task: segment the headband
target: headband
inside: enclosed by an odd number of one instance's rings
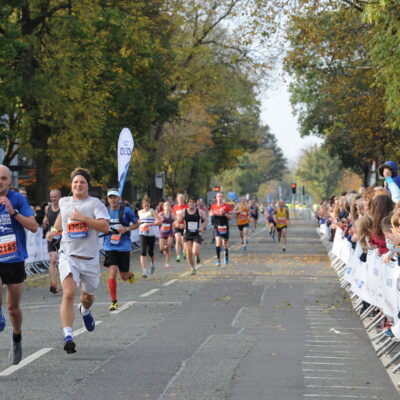
[[[78,168],[71,176],[71,180],[72,180],[77,176],[79,175],[84,177],[86,180],[88,184],[89,187],[90,185],[90,176],[86,171],[79,169]]]

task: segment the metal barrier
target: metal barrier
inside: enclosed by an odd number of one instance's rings
[[[400,358],[400,322],[399,318],[400,296],[400,270],[397,266],[397,261],[394,266],[392,262],[385,265],[376,252],[369,250],[366,263],[359,260],[359,247],[353,250],[347,239],[342,237],[341,229],[336,230],[334,242],[328,240],[330,233],[325,224],[321,224],[317,231],[328,250],[331,263],[339,278],[341,287],[348,292],[354,309],[359,315],[367,331],[370,335],[372,344],[377,355],[382,361],[385,367],[392,373],[396,373],[400,368],[400,364],[395,364]],[[387,321],[391,326],[387,326]]]

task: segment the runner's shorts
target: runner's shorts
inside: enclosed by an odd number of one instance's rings
[[[197,233],[185,232],[183,239],[185,243],[186,242],[191,241],[200,244],[202,243],[203,239],[200,234],[201,233]]]
[[[59,264],[58,265],[61,283],[70,274],[72,274],[73,279],[78,286],[80,286],[83,291],[90,295],[94,295],[97,288],[98,288],[100,279],[100,270],[98,257],[90,260],[85,260],[66,255],[65,253],[60,253]]]
[[[51,242],[47,242],[48,252],[58,252],[60,248],[60,246],[61,240],[57,239],[53,239]]]
[[[247,224],[238,225],[238,227],[239,231],[243,231],[244,228],[248,228],[249,226],[248,222]]]
[[[224,225],[225,229],[221,229],[224,227],[220,226],[216,226],[218,225],[214,226],[214,231],[215,237],[221,237],[223,240],[228,241],[229,239],[229,226],[225,226]]]
[[[0,262],[0,279],[3,284],[16,284],[24,282],[26,278],[25,265],[25,261],[20,261],[22,262],[8,263]]]
[[[283,227],[278,227],[276,228],[278,232],[280,232],[284,229],[287,229],[287,226],[281,226]]]
[[[105,251],[105,255],[104,266],[107,267],[114,265],[117,266],[120,272],[129,272],[130,266],[130,252],[125,252],[113,250],[111,251]]]
[[[184,234],[184,229],[176,228],[174,228],[174,234],[179,233],[182,235]]]

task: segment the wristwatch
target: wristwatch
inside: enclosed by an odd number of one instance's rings
[[[21,213],[16,209],[14,209],[14,213],[12,215],[14,218]]]

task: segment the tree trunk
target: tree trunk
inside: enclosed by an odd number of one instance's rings
[[[48,142],[51,132],[51,127],[38,123],[31,127],[31,143],[34,150],[33,162],[36,169],[36,181],[34,193],[34,200],[36,205],[40,205],[41,202],[46,201],[48,196],[51,160],[48,154]]]

